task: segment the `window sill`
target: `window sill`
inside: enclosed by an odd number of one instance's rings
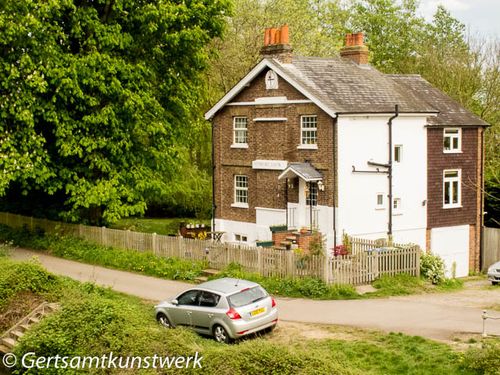
[[[382,210],[385,210],[387,208],[385,207],[376,207],[375,210],[380,210],[378,211]]]
[[[297,149],[302,150],[317,150],[318,148],[317,144],[305,144],[297,146]]]
[[[441,208],[445,209],[449,209],[462,208],[464,207],[461,205],[445,205]]]
[[[249,207],[250,206],[246,203],[233,203],[232,205],[231,203],[231,207],[236,208],[244,208],[248,209]]]
[[[233,144],[229,147],[231,148],[238,149],[246,149],[250,146],[247,145],[249,144],[243,143],[239,144]]]
[[[446,154],[460,154],[464,152],[461,150],[443,150],[443,153]]]

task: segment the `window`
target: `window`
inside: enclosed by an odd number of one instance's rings
[[[317,116],[307,115],[309,116],[301,116],[301,145],[316,145],[317,141]]]
[[[394,148],[394,162],[400,163],[401,162],[402,154],[402,145],[395,145]]]
[[[243,175],[236,175],[234,181],[234,201],[236,206],[243,207],[248,207],[248,177]]]
[[[446,152],[450,153],[455,152],[460,152],[461,150],[461,129],[455,128],[446,128],[445,127],[444,132],[443,151]]]
[[[318,191],[318,187],[317,183],[309,183],[308,189],[306,192],[306,205],[311,206],[317,206]]]
[[[443,207],[446,208],[461,207],[461,170],[445,170],[443,180]]]
[[[180,296],[177,298],[179,306],[180,305],[193,305],[197,306],[199,303],[199,299],[200,291],[198,290],[191,290],[184,293]]]
[[[238,242],[247,242],[248,240],[246,235],[236,234],[235,235],[235,241]]]
[[[199,301],[199,305],[202,307],[214,307],[218,305],[220,298],[220,296],[211,292],[203,291],[202,290]]]
[[[248,122],[246,117],[234,117],[233,120],[233,134],[234,132],[233,143],[235,145],[247,145]]]
[[[384,194],[382,193],[377,193],[376,200],[376,209],[384,209]]]
[[[401,213],[401,198],[394,198],[393,201],[393,214],[396,215]]]

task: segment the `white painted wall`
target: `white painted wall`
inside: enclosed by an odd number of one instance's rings
[[[469,272],[469,225],[464,225],[460,226],[435,228],[431,229],[431,249],[432,253],[440,256],[444,260],[446,267],[446,276],[451,278],[452,274],[453,261],[456,263],[456,277],[463,277],[468,276]]]
[[[388,163],[388,116],[340,116],[338,120],[338,178],[339,184],[338,237],[339,241],[343,230],[350,235],[373,239],[386,237],[388,225],[388,179],[387,174],[352,173],[352,165],[358,170],[370,170],[375,171],[375,167],[369,166],[366,161]],[[394,237],[397,242],[414,242],[425,248],[427,185],[427,136],[425,127],[426,121],[425,117],[411,116],[400,116],[393,121],[393,145],[399,144],[403,146],[401,163],[395,163],[393,170],[393,196],[401,199],[402,207],[398,214],[393,215],[393,229]],[[376,193],[384,193],[384,209],[376,209]]]

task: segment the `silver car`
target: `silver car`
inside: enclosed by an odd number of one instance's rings
[[[266,329],[270,330],[274,329],[278,321],[278,314],[276,302],[259,284],[246,280],[230,278],[222,278],[206,282],[187,290],[170,300],[163,301],[155,307],[157,321],[165,327],[187,326],[192,328],[199,333],[213,336],[216,341],[228,343],[235,339]]]
[[[488,274],[488,280],[490,280],[494,286],[495,285],[499,283],[500,283],[500,261],[491,265],[488,269],[487,276]]]

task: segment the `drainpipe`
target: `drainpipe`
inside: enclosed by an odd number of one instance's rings
[[[333,147],[332,153],[333,157],[332,170],[333,192],[333,232],[334,240],[333,242],[334,246],[334,250],[337,245],[336,232],[336,203],[337,205],[336,194],[337,190],[336,171],[337,166],[336,163],[336,148],[338,143],[336,135],[337,135],[336,129],[336,125],[338,120],[338,116],[337,114],[333,121],[332,133],[333,143],[332,141]]]
[[[212,223],[211,231],[214,232],[216,228],[215,227],[215,212],[216,208],[215,203],[215,152],[214,141],[215,143],[214,136],[214,124],[212,119],[211,122],[211,146],[212,168],[212,207],[211,209]]]
[[[395,106],[395,114],[389,118],[388,122],[389,138],[389,146],[388,177],[389,188],[388,203],[389,208],[388,213],[389,217],[388,226],[388,233],[389,240],[391,240],[392,234],[392,220],[393,198],[392,185],[393,177],[393,173],[392,175],[393,170],[392,166],[393,166],[392,160],[393,158],[392,154],[393,150],[392,139],[392,122],[395,118],[399,116],[399,109],[397,103]]]
[[[484,181],[484,164],[485,160],[484,137],[484,133],[486,129],[482,128],[481,135],[481,154],[480,161],[481,159],[480,172],[480,181],[478,181],[480,193],[480,199],[479,226],[480,224],[479,233],[479,245],[480,249],[479,254],[479,271],[481,272],[483,268],[483,259],[484,259],[483,255],[484,249],[483,245],[484,233],[484,188],[485,190]],[[477,234],[477,227],[476,232]]]

